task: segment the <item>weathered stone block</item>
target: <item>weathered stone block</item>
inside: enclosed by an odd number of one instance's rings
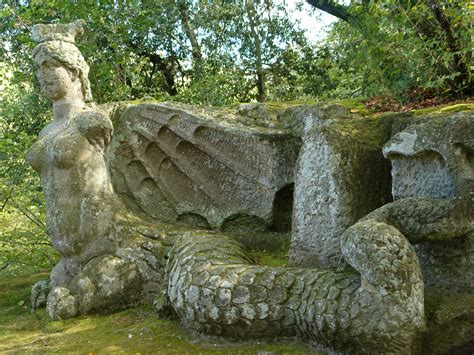
[[[342,262],[339,245],[340,237],[345,230],[359,219],[371,211],[390,201],[390,166],[381,153],[381,146],[390,131],[390,119],[382,119],[378,122],[362,118],[360,122],[342,121],[326,126],[319,124],[312,128],[304,138],[298,161],[295,180],[294,211],[291,248],[289,261],[292,266],[313,266],[327,268],[340,266]]]
[[[423,334],[422,349],[424,354],[466,354],[471,353],[474,348],[474,295],[466,293],[456,293],[438,289],[425,289],[425,306],[427,322],[427,331]]]

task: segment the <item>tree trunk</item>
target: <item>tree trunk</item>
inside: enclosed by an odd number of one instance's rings
[[[256,22],[255,13],[255,9],[253,0],[247,0],[246,5],[247,13],[249,17],[250,28],[252,36],[254,41],[255,49],[256,67],[257,79],[257,83],[258,95],[257,100],[260,102],[265,102],[267,98],[266,79],[263,64],[261,44],[261,40],[260,36],[258,32],[258,26]]]
[[[194,27],[189,15],[189,10],[184,0],[179,2],[179,7],[181,15],[181,22],[187,37],[191,44],[193,61],[193,69],[196,79],[200,77],[202,73],[202,52],[201,47],[197,38]]]
[[[453,61],[452,65],[454,70],[458,72],[459,76],[455,80],[450,82],[450,86],[455,90],[459,90],[459,86],[457,84],[458,81],[464,82],[467,87],[466,91],[468,95],[472,94],[474,89],[469,84],[469,78],[470,78],[468,66],[461,54],[462,46],[459,38],[454,32],[450,20],[438,0],[429,0],[427,3],[431,9],[437,22],[445,34],[448,49],[453,53]]]
[[[165,80],[165,91],[171,96],[177,95],[176,83],[175,82],[173,66],[171,60],[167,60],[162,58],[162,57],[155,53],[139,52],[139,55],[147,57],[153,65],[157,67],[162,74]]]

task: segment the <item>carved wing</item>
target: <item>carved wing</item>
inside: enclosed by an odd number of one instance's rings
[[[141,104],[130,106],[121,114],[109,152],[113,179],[116,190],[125,199],[129,205],[155,219],[170,222],[177,222],[226,230],[242,224],[252,224],[253,228],[266,228],[272,225],[281,225],[277,219],[291,218],[291,204],[292,194],[288,192],[293,181],[293,172],[299,148],[299,140],[290,133],[271,129],[251,128],[229,124],[219,120],[203,111],[196,112],[180,104],[163,103],[159,104]]]

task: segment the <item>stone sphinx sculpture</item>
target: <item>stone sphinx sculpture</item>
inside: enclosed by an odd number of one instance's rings
[[[38,67],[38,78],[42,90],[53,102],[53,121],[44,128],[27,155],[27,160],[34,169],[39,172],[46,199],[46,211],[47,229],[54,247],[60,253],[60,260],[51,273],[49,286],[51,290],[47,299],[48,313],[54,318],[66,318],[95,309],[112,308],[139,303],[144,296],[146,284],[157,277],[152,252],[140,247],[129,228],[120,219],[122,207],[113,192],[106,155],[113,128],[109,119],[99,111],[92,109],[85,103],[92,100],[88,76],[89,68],[74,42],[76,35],[82,33],[82,21],[66,25],[38,25],[33,28],[33,39],[39,43],[33,52],[34,61]]]
[[[40,174],[46,197],[48,232],[62,259],[52,272],[47,299],[47,310],[53,318],[65,318],[88,312],[108,311],[154,300],[160,308],[169,303],[185,325],[199,332],[232,338],[269,338],[295,336],[311,341],[319,348],[329,352],[406,353],[417,350],[419,337],[426,325],[423,274],[429,266],[412,245],[446,238],[471,241],[473,227],[464,199],[437,200],[416,194],[389,204],[390,177],[388,163],[383,164],[382,147],[392,136],[393,119],[374,126],[383,133],[375,143],[345,147],[346,133],[337,132],[328,121],[306,132],[298,164],[295,159],[300,145],[296,133],[271,129],[248,129],[212,120],[179,104],[138,104],[127,108],[114,119],[117,134],[112,138],[112,125],[107,115],[86,104],[91,98],[87,77],[88,67],[74,43],[75,36],[82,31],[82,22],[66,25],[37,25],[32,36],[39,44],[34,51],[41,87],[53,103],[54,120],[44,128],[28,155],[28,161]],[[208,230],[212,228],[223,232],[236,215],[259,221],[257,228],[271,228],[283,214],[274,206],[292,208],[288,199],[278,200],[294,180],[298,199],[295,208],[298,243],[292,246],[298,262],[308,256],[316,260],[312,268],[257,266],[241,244],[232,237]],[[131,224],[119,195],[126,198],[128,208],[143,212],[156,221],[183,222],[205,230],[156,225],[154,234],[139,233],[137,228],[142,222]],[[303,240],[322,216],[329,232],[326,239]],[[369,185],[377,191],[359,206],[345,206],[364,195]],[[400,155],[395,138],[383,151],[389,158]],[[239,159],[244,144],[249,144],[257,150],[252,157]],[[323,202],[336,201],[329,212],[322,212],[325,204],[313,204],[315,195]],[[462,191],[472,182],[472,175],[463,170]],[[381,163],[376,175],[361,162]],[[351,164],[350,177],[341,178],[340,168]],[[472,143],[462,141],[461,152],[472,152]],[[472,269],[465,262],[457,275]],[[326,183],[311,188],[315,181]],[[298,256],[298,249],[304,250],[303,258]],[[326,153],[314,157],[315,150]],[[291,176],[294,168],[300,176]],[[329,230],[331,223],[341,224]],[[322,227],[317,234],[325,235]]]

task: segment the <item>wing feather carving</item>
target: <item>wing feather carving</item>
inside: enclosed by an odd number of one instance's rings
[[[220,121],[207,114],[170,103],[130,105],[121,114],[109,152],[110,162],[115,189],[127,201],[132,201],[129,205],[155,219],[168,222],[199,221],[199,225],[208,224],[211,228],[219,229],[225,221],[246,220],[238,216],[246,216],[258,219],[265,227],[272,224],[272,210],[277,192],[293,182],[293,171],[300,145],[298,138],[287,132],[269,129],[252,129]]]

